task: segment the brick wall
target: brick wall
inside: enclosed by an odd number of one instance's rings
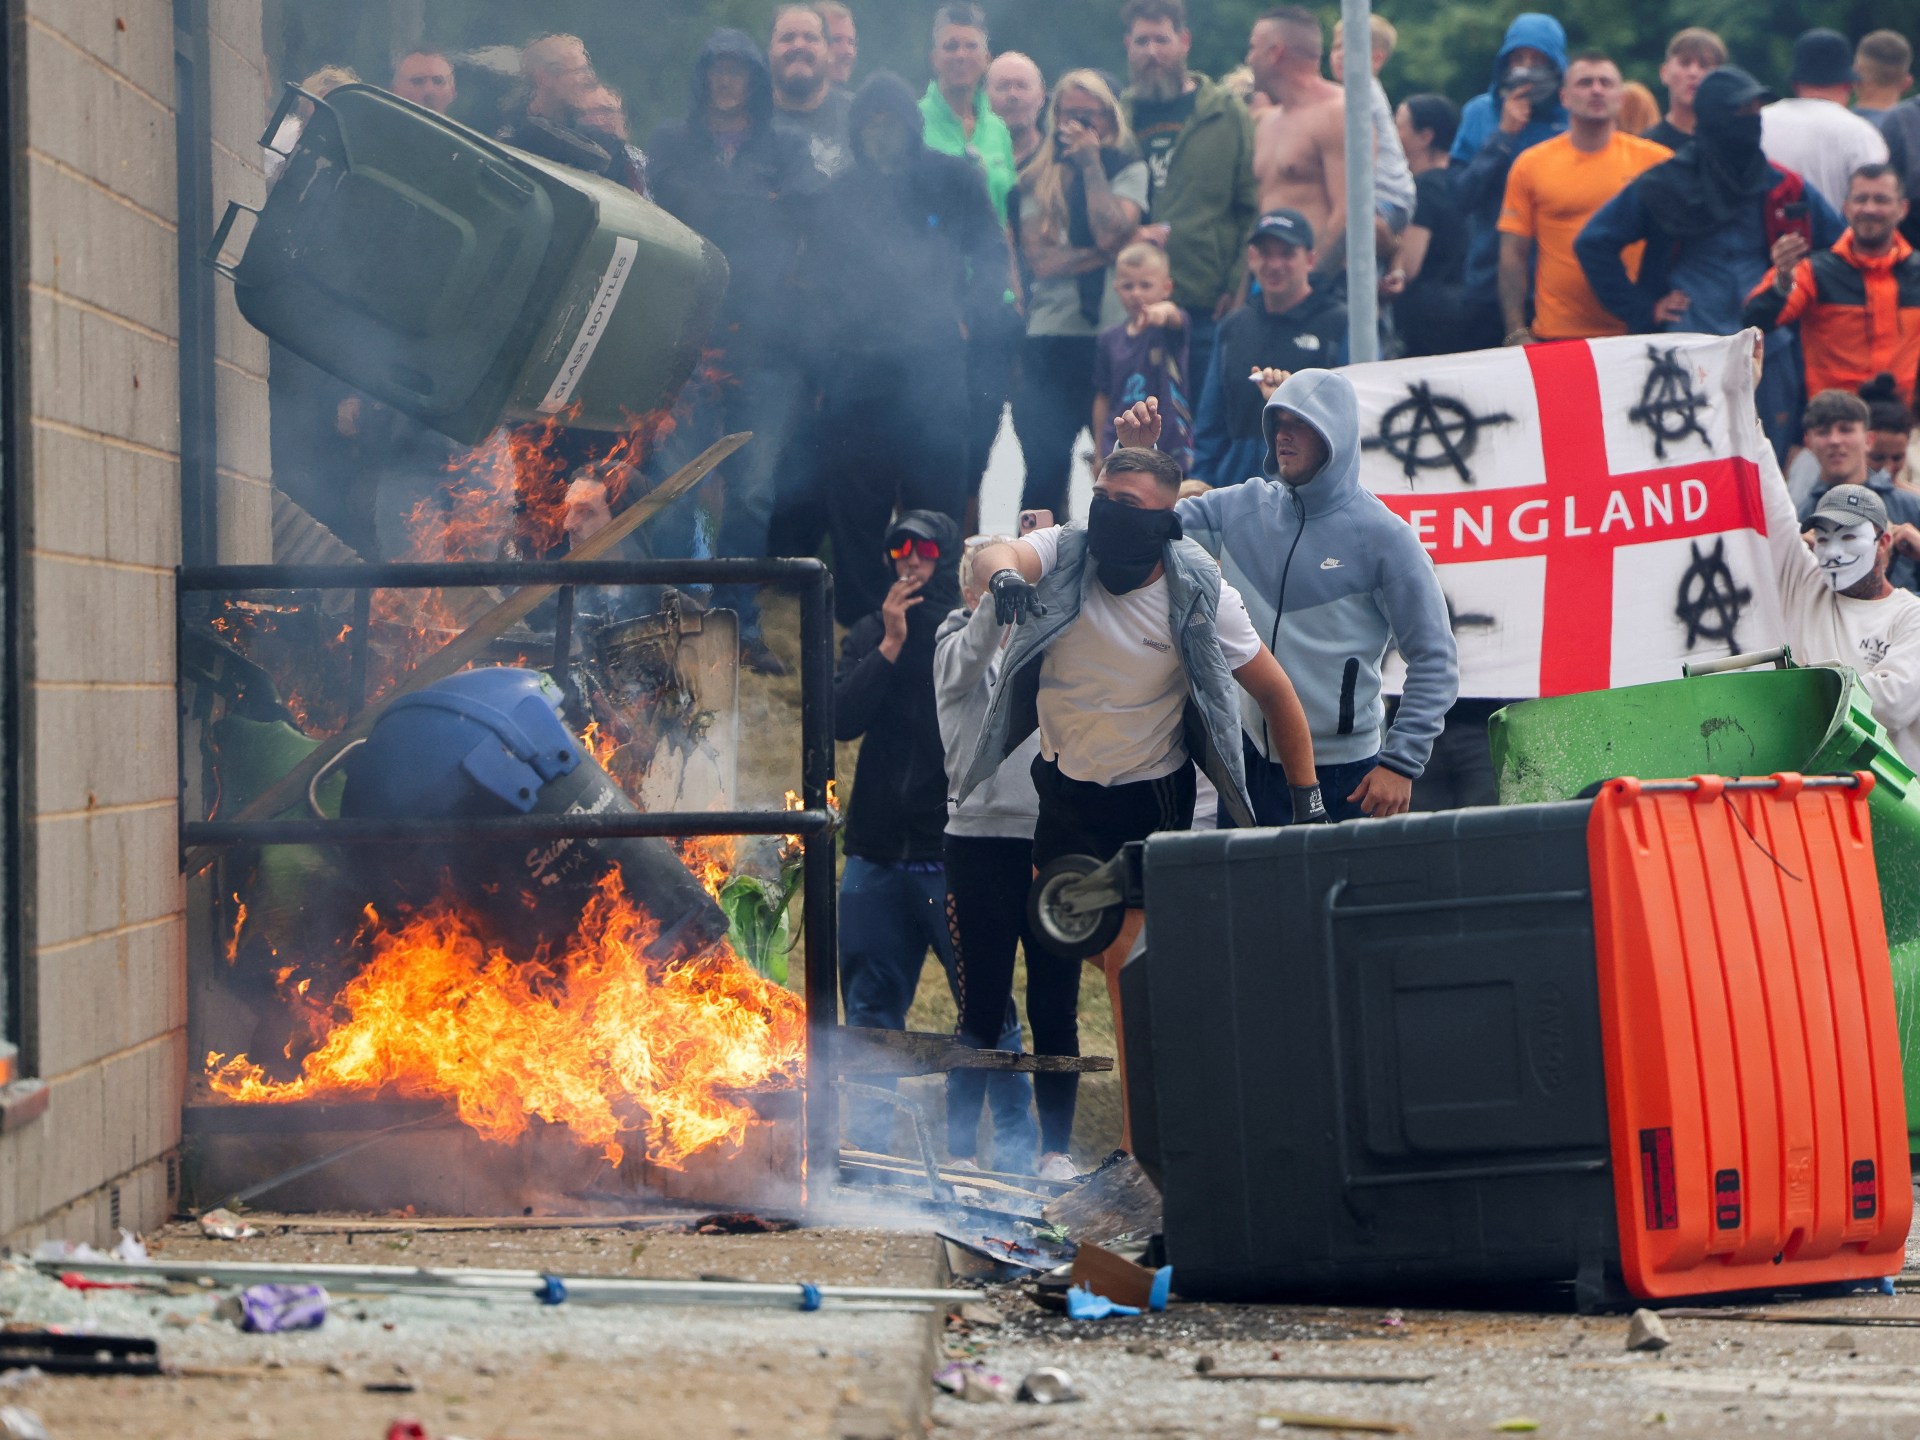
[[[26,1244],[44,1235],[109,1240],[114,1213],[129,1229],[152,1225],[168,1211],[168,1161],[177,1149],[186,1068],[184,888],[178,871],[172,567],[180,560],[179,374],[172,0],[117,0],[113,5],[27,0],[25,32],[25,361],[28,381],[22,493],[31,497],[32,660],[34,948],[25,960],[27,1058],[51,1092],[44,1117],[0,1139],[0,1244]],[[223,284],[216,329],[221,559],[269,559],[266,345],[239,317]],[[268,111],[258,0],[212,0],[211,51],[216,206],[235,197],[257,205],[262,191],[256,142]]]

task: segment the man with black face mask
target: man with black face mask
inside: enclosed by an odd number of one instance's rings
[[[1204,767],[1229,813],[1245,824],[1253,821],[1241,753],[1239,691],[1249,694],[1270,727],[1301,819],[1325,820],[1307,717],[1290,681],[1255,632],[1242,600],[1207,553],[1185,537],[1174,510],[1182,475],[1171,458],[1155,450],[1122,447],[1103,461],[1086,525],[1057,526],[979,551],[975,577],[991,594],[1001,622],[1015,625],[978,743],[957,790],[962,801],[1038,726],[1042,744],[1032,770],[1039,801],[1033,851],[1036,869],[1066,854],[1111,859],[1125,845],[1161,830],[1189,828],[1195,801],[1195,761]],[[1101,960],[1118,1020],[1117,977],[1139,919],[1135,914]]]
[[[1636,333],[1663,331],[1732,335],[1742,330],[1746,297],[1760,284],[1772,262],[1772,248],[1785,235],[1798,233],[1812,251],[1830,249],[1845,228],[1828,203],[1795,173],[1769,163],[1761,149],[1761,108],[1772,95],[1744,70],[1725,65],[1704,77],[1694,99],[1696,133],[1672,158],[1644,172],[1591,218],[1575,240],[1575,252],[1597,301]],[[1796,347],[1790,330],[1781,328],[1768,337],[1766,377],[1756,402],[1777,453],[1795,440],[1801,395]],[[1622,251],[1644,243],[1637,279],[1629,277]]]
[[[1035,865],[1072,852],[1109,858],[1131,839],[1190,824],[1197,759],[1234,814],[1251,819],[1240,752],[1236,682],[1267,717],[1305,816],[1323,819],[1307,719],[1290,682],[1254,631],[1241,598],[1205,552],[1185,538],[1173,509],[1181,479],[1177,464],[1156,450],[1121,448],[1102,464],[1086,525],[1056,526],[979,551],[975,575],[992,594],[1001,623],[1017,624],[979,745],[959,790],[964,799],[1037,724],[1043,743],[1034,769],[1041,807],[1035,842]]]

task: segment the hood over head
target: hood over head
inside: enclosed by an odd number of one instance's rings
[[[1501,103],[1499,87],[1514,51],[1523,47],[1533,48],[1548,56],[1560,74],[1564,77],[1568,63],[1566,34],[1561,22],[1552,16],[1537,12],[1525,12],[1515,17],[1508,28],[1494,63],[1488,91],[1497,113]],[[1557,95],[1550,109],[1554,114],[1561,111]],[[1551,116],[1544,112],[1536,117],[1544,121]]]
[[[689,118],[697,123],[705,117],[708,94],[708,77],[713,64],[724,56],[744,62],[749,71],[748,108],[755,128],[763,128],[772,122],[774,111],[773,89],[768,61],[763,51],[751,37],[738,29],[722,28],[709,35],[698,53],[692,75]]]
[[[917,509],[902,512],[888,528],[882,555],[903,538],[930,540],[939,546],[940,556],[935,569],[922,591],[923,603],[909,613],[910,625],[917,616],[933,627],[961,602],[959,571],[964,549],[964,538],[957,522],[942,512]]]
[[[1359,488],[1360,439],[1357,397],[1350,381],[1335,371],[1307,369],[1294,372],[1266,404],[1261,418],[1266,446],[1264,468],[1268,479],[1287,484],[1279,475],[1274,444],[1279,411],[1291,411],[1303,417],[1326,443],[1329,458],[1309,480],[1288,487],[1310,515],[1325,513],[1347,502]]]
[[[1645,205],[1663,230],[1677,240],[1693,239],[1726,229],[1761,201],[1775,184],[1775,173],[1761,149],[1762,123],[1760,115],[1740,112],[1755,101],[1765,103],[1771,93],[1743,69],[1724,65],[1704,76],[1695,97],[1696,131],[1672,158],[1649,170],[1637,181]]]
[[[870,76],[855,94],[849,109],[849,131],[852,151],[859,164],[871,164],[871,158],[866,154],[862,134],[865,125],[878,115],[892,115],[907,127],[914,138],[910,151],[924,150],[924,117],[919,108],[919,96],[897,75],[888,71],[879,71]]]

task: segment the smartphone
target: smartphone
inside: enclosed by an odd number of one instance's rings
[[[1794,201],[1778,205],[1774,211],[1775,230],[1777,234],[1795,233],[1799,235],[1812,248],[1813,236],[1808,204],[1804,201]]]
[[[1054,526],[1056,522],[1053,513],[1049,510],[1026,510],[1019,513],[1017,530],[1023,535]]]

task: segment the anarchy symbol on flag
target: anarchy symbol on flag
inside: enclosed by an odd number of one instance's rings
[[[1404,475],[1411,481],[1421,469],[1451,467],[1463,484],[1473,484],[1473,475],[1468,463],[1477,448],[1481,427],[1511,422],[1512,416],[1505,413],[1476,414],[1456,399],[1443,395],[1436,396],[1424,379],[1409,385],[1407,398],[1389,408],[1379,421],[1378,434],[1363,439],[1363,449],[1382,449],[1401,463]]]
[[[1760,492],[1756,434],[1734,422],[1752,406],[1729,403],[1733,387],[1751,385],[1750,342],[1737,338],[1678,335],[1559,343],[1348,367],[1361,410],[1361,481],[1412,527],[1434,561],[1452,611],[1485,623],[1456,624],[1463,697],[1506,699],[1561,694],[1679,677],[1681,665],[1782,633]],[[1454,460],[1469,433],[1475,442],[1471,466]],[[1479,425],[1463,430],[1461,416],[1479,417]]]

